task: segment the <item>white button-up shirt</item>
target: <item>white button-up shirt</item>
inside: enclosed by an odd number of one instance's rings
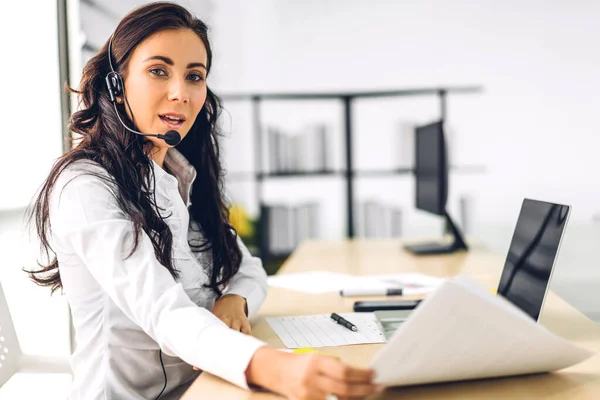
[[[189,191],[195,172],[185,158],[174,149],[169,149],[165,166],[169,160],[174,170],[193,172],[179,180],[153,162],[156,181],[156,200],[173,234],[173,264],[182,274],[176,281],[157,259],[149,237],[142,232],[138,249],[128,258],[133,242],[133,226],[120,209],[111,193],[111,187],[99,178],[86,173],[91,172],[107,175],[105,170],[90,161],[78,161],[62,171],[50,198],[51,244],[57,256],[64,293],[70,304],[77,344],[71,363],[74,375],[70,400],[154,399],[163,388],[164,377],[159,357],[160,348],[167,377],[167,386],[160,399],[178,399],[200,373],[192,369],[192,364],[246,389],[245,370],[256,350],[266,344],[257,339],[232,330],[211,313],[217,295],[203,285],[209,282],[210,254],[196,254],[191,251],[188,240],[197,240],[201,234],[189,228]],[[225,291],[246,297],[250,317],[264,301],[267,292],[266,276],[260,260],[252,256],[244,245],[238,240],[243,254],[240,268]]]

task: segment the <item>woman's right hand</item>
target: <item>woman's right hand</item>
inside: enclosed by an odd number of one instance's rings
[[[293,400],[325,400],[329,394],[335,395],[340,399],[361,399],[376,393],[381,390],[373,383],[374,377],[374,370],[352,367],[333,357],[314,353],[301,355],[295,355],[264,347],[258,350],[252,359],[246,372],[248,381],[284,395]]]

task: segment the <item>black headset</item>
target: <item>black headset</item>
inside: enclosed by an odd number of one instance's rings
[[[111,54],[112,42],[114,34],[110,37],[108,49],[108,57],[111,70],[106,76],[105,79],[109,95],[115,109],[116,114],[120,123],[128,130],[133,133],[143,136],[150,137],[156,137],[164,140],[168,145],[175,146],[181,142],[181,135],[175,130],[170,130],[163,134],[147,134],[137,131],[131,129],[124,124],[117,109],[117,97],[122,96],[125,102],[127,101],[124,91],[124,85],[122,77],[119,73],[114,70],[112,63]]]

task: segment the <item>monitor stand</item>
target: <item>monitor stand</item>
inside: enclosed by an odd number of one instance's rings
[[[434,242],[406,245],[404,247],[407,251],[416,255],[425,255],[448,254],[458,251],[464,250],[468,250],[468,247],[463,238],[460,232],[450,217],[446,210],[444,214],[447,227],[452,235],[454,240],[453,243],[444,243]]]

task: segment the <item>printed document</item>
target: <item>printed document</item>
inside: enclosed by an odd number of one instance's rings
[[[417,307],[376,355],[369,365],[377,371],[376,382],[386,386],[398,386],[548,372],[565,368],[578,363],[589,357],[594,353],[574,345],[549,331],[502,297],[491,294],[465,276],[444,283]]]
[[[386,340],[380,325],[377,321],[374,313],[341,313],[340,315],[357,326],[358,331],[354,332],[337,323],[330,318],[330,314],[324,314],[275,318],[266,318],[266,320],[283,342],[287,348],[341,346],[345,345],[373,343],[384,343]]]

